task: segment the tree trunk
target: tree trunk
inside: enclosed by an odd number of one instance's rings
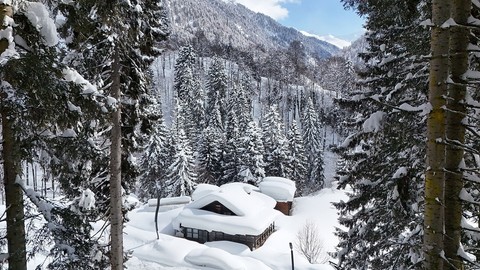
[[[17,177],[21,171],[21,162],[19,154],[19,147],[16,143],[12,120],[12,117],[8,108],[2,106],[1,113],[2,125],[3,147],[2,157],[4,162],[3,166],[4,172],[4,184],[7,218],[7,236],[9,259],[8,257],[9,269],[14,270],[27,270],[25,229],[24,218],[24,210],[23,191],[16,182]],[[13,17],[13,11],[11,6],[4,5],[0,5],[0,21],[4,21],[5,16]],[[5,38],[0,41],[0,54],[5,51],[9,43]],[[0,29],[5,29],[7,26],[0,26]]]
[[[423,248],[425,259],[425,270],[436,270],[443,269],[443,260],[441,256],[443,249],[444,213],[443,203],[444,195],[444,175],[445,153],[444,137],[445,131],[445,113],[444,109],[447,90],[448,67],[449,63],[448,55],[449,51],[449,30],[440,27],[450,16],[450,0],[433,0],[432,7],[432,20],[434,25],[431,34],[431,52],[429,86],[429,101],[432,107],[427,120],[427,155],[426,162],[427,166],[425,184],[424,234]]]
[[[445,232],[444,245],[445,255],[449,262],[443,266],[445,270],[463,269],[463,264],[462,259],[458,257],[457,253],[460,246],[461,236],[461,229],[462,207],[459,195],[463,187],[463,173],[460,167],[464,156],[464,150],[462,146],[454,145],[456,143],[463,145],[465,142],[465,127],[463,122],[466,112],[465,102],[466,90],[466,83],[463,77],[468,68],[468,54],[467,49],[469,42],[469,32],[468,28],[460,26],[453,26],[450,35],[450,52],[451,78],[453,82],[449,85],[446,120],[446,137],[447,139],[445,169],[446,169],[445,180],[445,218]],[[471,6],[471,0],[454,0],[451,13],[451,16],[458,25],[467,25],[470,14]]]
[[[25,229],[24,220],[24,209],[23,192],[19,185],[16,183],[16,179],[19,174],[21,169],[18,145],[16,143],[11,119],[9,119],[8,109],[3,108],[1,112],[2,116],[3,154],[4,181],[7,212],[7,236],[9,259],[8,257],[9,269],[14,270],[27,270]]]
[[[112,114],[111,146],[110,161],[110,199],[111,211],[110,215],[111,231],[111,249],[110,253],[111,265],[111,270],[119,270],[123,269],[123,225],[121,183],[121,105],[120,101],[121,97],[120,70],[120,61],[118,52],[115,52],[112,67],[112,77],[111,94],[117,101],[117,108]]]

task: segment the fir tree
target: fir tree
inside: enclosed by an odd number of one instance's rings
[[[300,191],[299,194],[305,189],[305,183],[307,175],[306,173],[307,161],[306,151],[305,151],[303,138],[301,133],[297,126],[296,122],[294,120],[291,126],[287,137],[289,144],[289,149],[290,157],[289,155],[290,162],[288,163],[290,167],[290,174],[286,177],[294,181],[295,181],[297,189]]]
[[[228,88],[228,81],[225,69],[220,59],[214,59],[208,71],[206,88],[207,92],[206,111],[206,121],[207,125],[211,125],[211,121],[220,121],[220,128],[224,128],[225,124],[227,111],[226,100]]]
[[[366,25],[369,30],[367,35],[368,47],[367,51],[361,55],[366,64],[365,71],[360,74],[362,78],[362,90],[352,92],[349,97],[342,101],[343,105],[355,109],[355,115],[344,120],[356,128],[340,147],[348,169],[340,173],[340,188],[349,185],[354,189],[347,201],[336,204],[341,216],[340,223],[347,227],[347,232],[339,229],[337,233],[340,239],[338,256],[340,268],[371,269],[385,269],[392,268],[403,269],[420,268],[421,256],[422,219],[419,209],[422,204],[421,194],[424,171],[425,142],[425,128],[426,79],[427,64],[422,56],[428,54],[428,31],[419,25],[426,19],[426,6],[424,1],[359,1],[354,0],[343,2],[356,8],[359,13],[369,16]]]
[[[165,183],[165,193],[168,196],[182,196],[191,195],[196,184],[196,180],[197,176],[195,172],[195,166],[193,157],[193,153],[185,134],[181,128],[176,139],[177,143],[175,147],[176,152],[175,154],[173,163],[168,168],[167,179]]]
[[[285,177],[290,173],[289,169],[288,160],[290,154],[288,150],[288,143],[282,122],[278,112],[278,107],[274,105],[269,108],[264,117],[262,124],[263,139],[265,151],[264,159],[266,164],[265,169],[266,176],[276,176]]]
[[[220,182],[223,174],[222,170],[223,150],[225,142],[224,133],[217,127],[213,126],[209,126],[204,130],[202,132],[198,157],[198,182],[203,183],[216,184]]]
[[[262,132],[257,123],[253,120],[248,123],[244,136],[241,137],[240,152],[240,159],[242,163],[241,174],[242,176],[242,172],[250,172],[253,178],[254,184],[258,183],[265,177],[265,173],[264,150]]]
[[[205,98],[203,90],[201,86],[197,69],[197,57],[191,46],[187,46],[181,48],[175,64],[174,89],[177,93],[178,101],[181,105],[183,109],[180,113],[184,114],[184,118],[186,121],[184,127],[186,134],[192,141],[192,143],[198,140],[199,133],[204,127],[205,116],[204,103]]]
[[[306,190],[304,192],[309,192],[321,189],[324,185],[323,164],[323,152],[321,140],[322,137],[320,127],[321,125],[311,99],[308,99],[306,108],[303,113],[302,124],[302,134],[307,160],[307,177],[305,183]]]
[[[137,189],[137,195],[142,201],[151,198],[155,198],[158,196],[163,197],[167,194],[164,194],[163,181],[166,178],[167,170],[170,164],[172,156],[169,156],[167,144],[167,130],[161,118],[153,125],[153,129],[150,136],[141,161],[141,171],[145,173],[140,177]]]
[[[72,61],[77,63],[80,58],[83,65],[78,66],[82,74],[100,87],[104,87],[114,100],[115,106],[111,114],[110,151],[110,168],[107,180],[96,192],[101,193],[107,199],[101,203],[110,212],[111,230],[111,269],[123,269],[123,252],[122,231],[123,227],[122,200],[122,187],[127,193],[132,188],[139,171],[133,155],[141,147],[138,135],[143,131],[139,127],[142,121],[143,110],[149,100],[148,95],[150,86],[148,69],[154,58],[160,53],[159,42],[165,39],[168,33],[165,13],[160,2],[153,0],[133,1],[105,1],[101,2],[87,0],[83,1],[63,3],[61,7],[67,16],[67,20],[62,31],[65,36],[69,36],[70,41],[68,45],[72,50]],[[109,196],[105,196],[106,186],[108,186]],[[91,16],[93,10],[95,15]]]

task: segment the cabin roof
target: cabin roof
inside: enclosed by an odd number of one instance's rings
[[[202,196],[194,200],[191,204],[187,205],[184,209],[173,221],[173,225],[175,229],[180,230],[180,227],[186,227],[200,229],[210,231],[217,231],[229,234],[258,235],[262,233],[275,219],[280,213],[274,209],[276,202],[274,199],[264,194],[253,191],[251,186],[246,184],[226,184],[213,191],[207,192]],[[237,216],[224,215],[200,209],[216,201],[223,205],[232,211]]]
[[[286,178],[280,177],[265,177],[259,184],[259,188],[262,193],[267,195],[271,197],[280,202],[293,201],[294,195],[295,195],[296,187],[295,182]]]

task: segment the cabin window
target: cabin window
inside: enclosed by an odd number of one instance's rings
[[[189,228],[185,228],[185,232],[186,238],[197,239],[199,238],[199,233],[198,229]]]

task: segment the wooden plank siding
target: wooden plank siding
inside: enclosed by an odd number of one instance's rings
[[[205,230],[201,230],[193,228],[182,227],[182,231],[185,238],[189,240],[195,241],[203,244],[208,241],[229,241],[244,244],[252,250],[256,249],[263,245],[268,238],[275,230],[274,222],[263,231],[262,234],[256,236],[252,235],[241,235],[237,234],[233,235],[221,232],[215,231],[209,232]]]
[[[292,206],[292,201],[287,201],[289,202],[277,202],[277,203],[274,209],[275,209],[281,212],[286,215],[290,215],[290,213]]]

